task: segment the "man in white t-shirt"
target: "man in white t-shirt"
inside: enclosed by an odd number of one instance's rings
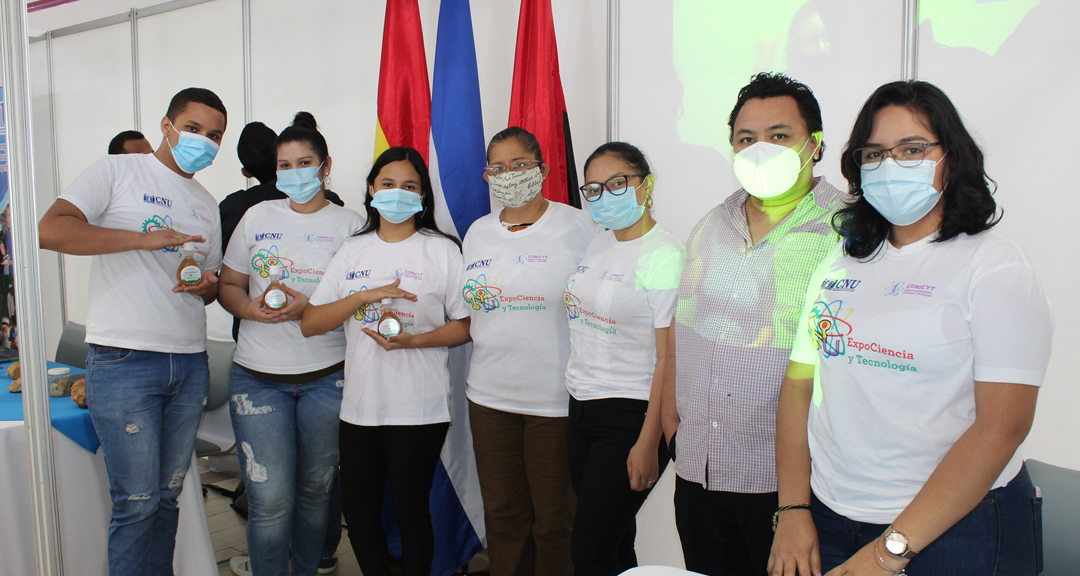
[[[215,301],[222,255],[220,221],[215,199],[192,176],[213,161],[226,126],[226,111],[220,99],[207,89],[189,88],[175,94],[161,123],[162,143],[153,154],[112,155],[100,159],[78,176],[48,211],[39,224],[41,247],[63,253],[93,256],[88,284],[86,396],[91,418],[105,455],[113,505],[109,533],[109,573],[113,576],[136,574],[172,575],[172,560],[178,516],[177,502],[188,467],[208,387],[205,305]],[[194,243],[194,255],[203,274],[194,283],[183,283],[178,270],[186,255],[182,245]]]

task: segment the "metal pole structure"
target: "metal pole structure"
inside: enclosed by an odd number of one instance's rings
[[[904,0],[903,13],[902,49],[901,60],[901,78],[906,81],[918,79],[917,68],[918,52],[919,0]]]
[[[608,0],[607,31],[607,141],[618,141],[619,99],[619,47],[620,43],[619,32],[619,0]]]
[[[243,54],[244,107],[244,122],[245,126],[252,121],[252,101],[251,90],[252,86],[251,65],[251,31],[250,8],[250,0],[242,0]],[[250,177],[246,179],[246,188],[254,187],[254,181]]]
[[[60,195],[60,177],[57,145],[54,91],[53,44],[52,31],[47,31],[45,37],[47,57],[47,66],[49,102],[50,148],[52,163],[52,169],[53,193],[54,199]],[[66,292],[66,281],[65,256],[58,253],[59,270],[60,302],[62,325],[66,326],[68,319]]]
[[[141,131],[140,82],[139,70],[138,33],[138,17],[136,8],[131,8],[129,12],[131,36],[132,87],[133,91],[134,130]]]
[[[0,49],[3,59],[10,195],[15,270],[14,281],[20,338],[20,355],[23,383],[23,403],[35,541],[35,552],[39,576],[62,576],[61,539],[56,490],[46,365],[44,325],[41,300],[36,209],[34,190],[30,84],[28,68],[27,0],[0,1]]]

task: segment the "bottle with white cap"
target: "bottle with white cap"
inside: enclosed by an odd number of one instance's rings
[[[281,277],[283,271],[281,266],[277,265],[273,265],[269,267],[270,284],[264,293],[263,298],[263,302],[266,308],[273,310],[279,310],[287,305],[287,296],[280,283]]]
[[[393,300],[392,298],[385,298],[381,299],[382,311],[378,324],[378,333],[385,338],[389,338],[397,336],[401,333],[402,327],[400,319],[393,311],[391,307]]]
[[[194,286],[200,282],[202,275],[201,267],[195,258],[195,243],[190,241],[183,244],[183,249],[184,257],[179,266],[177,272],[178,283],[185,286]]]

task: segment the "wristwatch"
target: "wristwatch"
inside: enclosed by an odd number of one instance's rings
[[[908,538],[902,533],[892,528],[884,537],[885,547],[887,551],[896,556],[906,559],[912,559],[919,554],[910,548]]]

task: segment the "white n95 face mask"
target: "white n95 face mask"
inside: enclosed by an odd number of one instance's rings
[[[757,142],[736,154],[733,163],[733,170],[740,183],[749,195],[762,199],[769,199],[785,193],[795,184],[801,171],[812,158],[803,163],[798,155],[812,138],[808,140],[798,152],[788,147],[768,142]]]

